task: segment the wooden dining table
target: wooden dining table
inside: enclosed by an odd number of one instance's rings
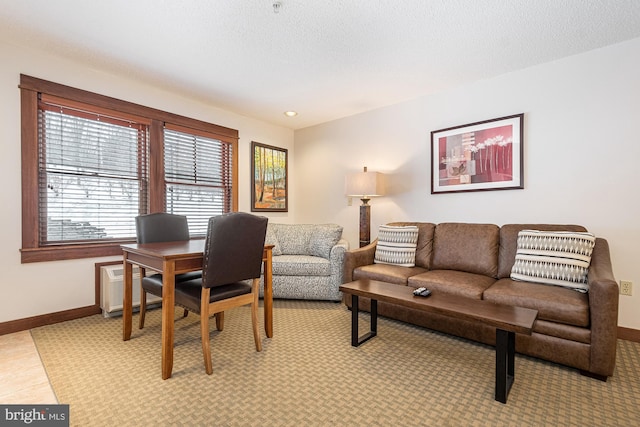
[[[136,265],[162,273],[163,281],[162,310],[162,379],[171,378],[173,365],[175,297],[175,275],[192,271],[202,270],[203,266],[204,239],[195,240],[139,244],[129,244],[121,245],[123,252],[124,273],[123,312],[123,341],[130,340],[132,328],[132,266]],[[265,245],[263,253],[264,273],[264,324],[266,336],[272,338],[273,331],[272,251],[274,245]]]

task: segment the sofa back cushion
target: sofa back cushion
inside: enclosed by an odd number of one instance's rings
[[[418,239],[416,245],[415,266],[429,269],[432,261],[433,247],[434,232],[436,225],[432,223],[418,222],[394,222],[387,224],[393,226],[418,226]]]
[[[433,258],[431,270],[455,270],[484,275],[496,278],[498,271],[498,257],[500,234],[500,229],[497,225],[489,224],[455,223],[443,223],[436,225],[433,244]]]
[[[336,224],[319,224],[314,226],[309,243],[308,251],[310,255],[329,259],[331,254],[332,249],[342,237],[343,227]]]
[[[517,250],[518,233],[523,230],[560,231],[587,232],[586,228],[582,226],[576,225],[550,224],[505,224],[500,229],[500,237],[499,260],[498,278],[509,278],[514,264]]]
[[[281,250],[281,255],[309,255],[309,246],[314,228],[314,225],[310,224],[277,224],[273,223],[273,228]]]
[[[338,242],[342,236],[343,227],[336,224],[287,224],[269,223],[267,237],[265,242],[271,244],[277,244],[273,251],[273,255],[306,255],[317,256],[329,259],[331,250]],[[270,233],[272,233],[272,240],[270,240]]]
[[[272,256],[278,256],[282,255],[281,248],[274,229],[278,226],[276,225],[278,224],[268,223],[267,230],[265,238],[265,245],[273,245],[272,252]]]

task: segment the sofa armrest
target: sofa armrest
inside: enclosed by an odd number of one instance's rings
[[[338,254],[347,252],[349,249],[349,244],[347,240],[343,238],[342,238],[332,247],[330,256],[332,257],[337,255]]]
[[[331,275],[340,279],[336,281],[337,287],[342,283],[343,267],[346,252],[349,250],[349,242],[345,239],[341,238],[332,248],[330,253],[330,257]],[[334,280],[332,278],[332,283]]]
[[[374,263],[375,253],[377,243],[377,239],[365,246],[357,249],[347,251],[345,254],[344,270],[343,277],[343,283],[347,283],[353,281],[353,272],[356,268],[367,265],[370,265]]]
[[[617,336],[619,294],[617,282],[614,278],[608,242],[602,238],[597,238],[592,254],[591,263],[588,273],[589,291],[589,300],[591,323],[591,373],[606,376],[611,376],[615,367]]]

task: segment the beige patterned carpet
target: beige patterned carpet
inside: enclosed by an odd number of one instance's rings
[[[205,375],[200,344],[198,316],[191,314],[184,320],[177,309],[173,377],[163,382],[160,373],[160,310],[150,311],[144,331],[138,330],[135,315],[132,339],[128,342],[121,341],[121,318],[105,319],[99,315],[34,329],[32,334],[60,403],[70,403],[71,424],[81,426],[199,426],[548,426],[640,426],[640,344],[619,340],[616,374],[605,383],[582,376],[575,370],[524,356],[516,355],[516,381],[505,405],[494,400],[494,353],[493,348],[380,317],[377,337],[357,348],[350,346],[350,313],[341,303],[276,300],[274,315],[274,339],[263,338],[263,352],[257,353],[253,344],[248,307],[226,312],[225,330],[219,333],[212,325],[213,376]],[[362,314],[361,333],[368,327],[368,314]]]

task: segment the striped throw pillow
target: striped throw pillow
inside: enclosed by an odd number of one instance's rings
[[[515,261],[511,273],[511,279],[567,287],[583,292],[588,292],[587,272],[590,264],[592,251],[595,244],[595,235],[585,232],[552,232],[532,230],[521,230],[518,235]]]
[[[418,235],[418,226],[398,226],[380,225],[379,230],[374,261],[375,263],[396,265],[406,267],[411,267],[415,266],[415,259]]]

